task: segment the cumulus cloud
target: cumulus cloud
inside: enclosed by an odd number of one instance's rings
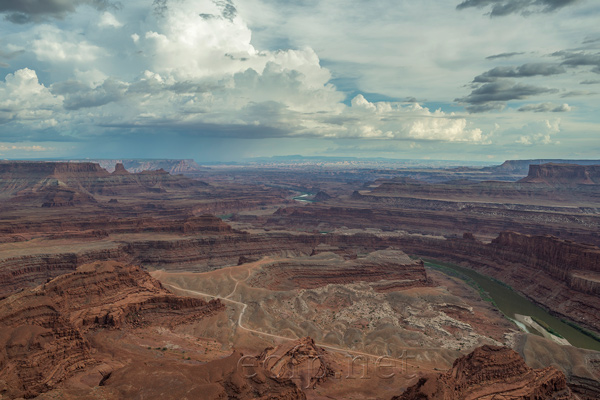
[[[518,111],[523,112],[567,112],[571,111],[571,107],[566,103],[560,104],[556,104],[548,102],[537,104],[530,104],[519,108]]]
[[[379,138],[413,140],[431,140],[453,142],[482,142],[487,140],[479,128],[469,128],[466,119],[437,110],[432,112],[427,108],[416,103],[406,106],[391,102],[369,102],[362,95],[358,95],[352,99],[350,110],[346,110],[347,116],[357,117],[360,122],[353,124],[344,124],[343,132],[338,133],[339,137]]]
[[[123,26],[123,25],[124,24],[117,20],[117,18],[111,13],[107,11],[105,11],[101,16],[99,20],[98,25],[100,27],[106,27],[119,28]]]
[[[94,61],[106,53],[101,48],[83,39],[72,33],[66,33],[55,27],[46,25],[38,28],[36,37],[31,44],[31,50],[36,56],[38,60],[54,63],[89,63]]]
[[[459,10],[473,7],[478,8],[491,8],[489,15],[492,17],[498,17],[513,14],[529,15],[535,13],[545,13],[552,12],[564,7],[575,4],[579,0],[465,0],[455,7]]]
[[[548,76],[566,73],[565,69],[561,65],[548,63],[528,63],[517,67],[499,66],[487,71],[484,73],[475,77],[473,81],[481,83],[486,82],[493,82],[501,78],[516,78],[538,76]]]
[[[502,80],[483,84],[475,89],[466,97],[455,99],[460,103],[467,104],[466,108],[468,112],[474,113],[486,111],[502,109],[507,101],[514,100],[521,100],[533,96],[542,94],[555,93],[559,91],[555,89],[525,84],[516,83],[506,80]]]
[[[104,10],[108,8],[114,8],[118,7],[118,3],[114,3],[108,0],[5,0],[0,3],[0,13],[4,13],[7,20],[16,23],[21,24],[44,21],[49,18],[55,18],[62,19],[68,14],[74,12],[79,5],[88,5],[100,10]]]
[[[4,82],[0,82],[0,124],[5,124],[11,122],[15,122],[21,124],[30,122],[34,122],[42,127],[55,125],[57,121],[53,118],[55,113],[60,107],[61,99],[55,96],[43,85],[39,83],[36,72],[28,68],[24,68],[6,76]]]
[[[47,25],[34,26],[28,49],[40,62],[60,70],[72,68],[67,78],[47,86],[40,84],[34,70],[22,70],[7,77],[4,86],[11,88],[1,99],[14,99],[13,92],[19,91],[22,95],[37,90],[35,98],[28,97],[0,115],[3,123],[18,124],[35,119],[40,123],[53,124],[57,130],[76,131],[79,136],[99,132],[106,128],[119,128],[128,132],[162,132],[166,135],[175,133],[195,137],[274,138],[355,138],[359,139],[460,142],[485,143],[486,136],[463,117],[423,107],[413,98],[410,104],[400,101],[370,101],[362,95],[356,95],[349,104],[344,103],[347,95],[332,85],[330,71],[323,67],[317,53],[310,47],[272,51],[256,49],[251,40],[252,33],[231,1],[157,1],[153,4],[157,15],[152,17],[152,22],[134,27],[130,24],[124,25],[108,11],[98,16],[96,30],[110,36],[112,28],[119,28],[128,39],[124,48],[135,57],[142,71],[128,76],[111,73],[104,60],[110,53],[88,37]]]
[[[560,119],[554,120],[547,120],[529,123],[520,129],[521,132],[528,132],[525,134],[520,136],[515,142],[522,145],[528,146],[539,145],[560,144],[560,142],[552,138],[552,136],[557,134],[561,131],[560,124]]]

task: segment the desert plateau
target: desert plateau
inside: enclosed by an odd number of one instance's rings
[[[600,244],[598,224],[599,169],[595,166],[550,163],[531,166],[526,176],[488,181],[503,167],[470,170],[483,180],[426,181],[412,176],[452,174],[454,170],[378,170],[348,168],[329,172],[285,165],[200,167],[176,175],[160,169],[131,172],[118,162],[110,172],[95,162],[0,162],[0,319],[1,329],[0,388],[1,398],[288,399],[514,399],[594,399],[600,397],[600,283]]]

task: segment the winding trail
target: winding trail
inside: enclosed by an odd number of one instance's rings
[[[230,272],[231,279],[235,280],[236,284],[231,293],[224,297],[213,295],[211,294],[183,288],[169,283],[163,282],[163,285],[168,286],[180,291],[191,293],[197,295],[219,300],[240,306],[242,307],[240,314],[239,313],[237,324],[240,329],[259,335],[286,341],[293,341],[298,339],[296,338],[291,338],[275,334],[268,333],[243,326],[242,322],[243,316],[247,308],[247,304],[229,298],[235,293],[240,282],[244,282],[250,275],[243,280],[237,280],[232,277]],[[390,356],[384,356],[346,349],[320,343],[316,343],[316,345],[336,352],[362,356],[372,358],[379,360],[383,358],[387,361],[391,361],[400,362],[407,366],[413,367],[417,369],[434,371],[434,369],[424,367],[414,364],[408,363],[406,358],[394,358]],[[414,348],[406,348],[403,350],[415,350]],[[416,350],[425,350],[425,349],[420,348]]]

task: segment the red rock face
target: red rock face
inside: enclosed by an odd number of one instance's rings
[[[113,195],[139,193],[159,193],[164,192],[168,189],[177,189],[199,187],[206,187],[206,183],[189,179],[182,176],[173,176],[163,170],[148,171],[132,174],[126,171],[122,163],[117,164],[115,171],[111,174],[96,163],[58,162],[0,162],[0,194],[27,196],[49,187],[64,187],[80,192],[84,195]]]
[[[214,314],[225,308],[218,300],[207,302],[199,299],[178,297],[165,290],[161,284],[139,268],[112,262],[85,265],[72,274],[63,275],[33,290],[27,290],[0,301],[0,381],[7,383],[3,394],[9,398],[30,397],[49,390],[71,375],[74,371],[94,364],[90,343],[86,338],[86,332],[100,327],[114,329],[123,326],[143,326],[147,324],[170,327]]]
[[[375,291],[388,292],[412,287],[423,286],[430,284],[422,261],[411,260],[404,252],[396,250],[375,251],[366,257],[350,260],[346,260],[332,253],[324,253],[311,257],[298,258],[265,267],[267,272],[263,275],[257,276],[251,283],[256,286],[267,287],[273,290],[284,290],[292,288],[310,289],[325,286],[329,284],[346,284],[358,282],[370,282]]]
[[[507,250],[506,259],[517,259],[532,267],[542,269],[559,279],[566,282],[575,289],[590,293],[600,293],[600,282],[596,281],[600,273],[600,247],[561,239],[549,235],[541,236],[535,236],[525,235],[513,232],[502,232],[497,238],[493,240],[491,246],[497,249]],[[586,280],[586,275],[593,278]]]
[[[531,183],[540,183],[566,185],[570,186],[581,185],[591,185],[600,184],[600,165],[582,165],[548,163],[547,164],[537,165],[533,164],[529,166],[529,175],[518,182]]]
[[[110,174],[96,163],[81,163],[59,162],[0,162],[0,176],[2,179],[17,178],[27,178],[44,176],[52,176],[56,178],[63,178],[69,176],[85,175],[86,176],[105,177]]]
[[[566,379],[563,373],[553,367],[535,370],[528,367],[518,353],[508,348],[488,345],[476,349],[471,353],[456,360],[453,365],[452,369],[444,374],[427,376],[419,380],[417,384],[407,389],[402,395],[392,398],[398,400],[460,400],[493,399],[501,400],[516,399],[552,399],[559,400],[576,399],[567,386]]]

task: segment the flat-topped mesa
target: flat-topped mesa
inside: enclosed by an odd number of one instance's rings
[[[527,160],[507,160],[502,164],[498,166],[484,167],[482,171],[493,171],[500,172],[500,171],[517,175],[527,175],[530,165],[537,165],[550,163],[559,164],[567,164],[590,165],[600,165],[600,160],[579,160],[557,159],[531,159]]]
[[[180,175],[174,176],[161,169],[136,173],[131,173],[127,171],[122,163],[117,163],[114,172],[110,173],[97,163],[77,162],[0,162],[0,194],[11,196],[26,195],[39,192],[43,188],[58,186],[71,188],[86,194],[111,196],[123,194],[156,193],[162,193],[168,190],[176,190],[209,186],[204,182],[190,179]]]
[[[455,360],[452,369],[443,374],[436,374],[423,377],[414,385],[410,387],[400,396],[393,397],[393,400],[455,400],[496,399],[500,400],[517,399],[540,399],[571,400],[576,399],[567,385],[565,375],[554,367],[549,367],[535,370],[527,366],[519,354],[509,348],[489,345],[485,345],[476,349],[471,353]]]
[[[600,165],[586,165],[548,163],[539,165],[533,164],[529,165],[529,171],[528,176],[520,180],[521,183],[544,183],[552,185],[595,185],[600,184]]]
[[[75,176],[80,175],[100,177],[105,177],[111,175],[97,163],[83,162],[79,163],[65,162],[28,162],[23,161],[11,162],[0,162],[0,179],[28,178],[45,177],[53,177],[59,179],[66,176]]]

